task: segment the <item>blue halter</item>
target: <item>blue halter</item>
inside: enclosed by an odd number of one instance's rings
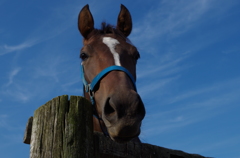
[[[103,70],[93,79],[91,83],[88,83],[85,78],[84,75],[84,69],[82,65],[81,68],[82,66],[81,71],[82,81],[83,81],[85,92],[88,92],[89,93],[92,104],[95,105],[94,94],[94,93],[96,90],[96,86],[102,78],[110,72],[113,71],[122,71],[126,73],[128,75],[132,82],[134,86],[135,90],[137,90],[136,87],[135,80],[131,73],[125,68],[121,66],[117,66],[116,65],[108,67]]]
[[[96,90],[96,86],[104,76],[108,74],[109,72],[114,71],[122,71],[126,73],[128,75],[132,82],[136,91],[137,91],[134,77],[132,75],[127,69],[121,66],[112,66],[108,67],[103,70],[96,76],[94,78],[91,83],[88,83],[85,78],[84,75],[84,68],[82,64],[81,69],[81,73],[82,79],[84,86],[85,92],[88,92],[93,106],[94,106],[94,109],[93,109],[95,113],[93,113],[93,116],[98,119],[100,126],[101,130],[103,131],[104,135],[108,137],[109,135],[107,130],[103,128],[103,127],[100,122],[101,121],[103,121],[102,118],[100,118],[96,110],[96,103],[94,97],[94,93]]]

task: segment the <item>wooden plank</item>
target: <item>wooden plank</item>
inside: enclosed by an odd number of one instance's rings
[[[23,141],[23,143],[28,144],[30,144],[31,138],[32,129],[32,125],[33,117],[31,116],[28,120],[25,131]]]
[[[92,114],[92,107],[90,103],[85,99],[81,97],[72,95],[69,102],[67,94],[62,96],[57,97],[48,102],[44,105],[40,107],[34,112],[32,130],[30,149],[30,158],[87,158],[85,157],[93,158],[93,137]]]
[[[106,137],[101,133],[98,132],[94,132],[95,153],[95,157],[98,158],[149,158],[206,158],[203,156],[195,154],[191,154],[181,151],[177,150],[173,150],[161,147],[148,144],[144,143],[139,143],[129,142],[125,144],[120,144],[113,141]]]
[[[81,97],[77,96],[71,96],[70,99],[70,103],[69,110],[66,117],[66,128],[65,126],[66,132],[66,145],[68,146],[67,151],[63,152],[68,154],[63,156],[66,158],[74,157],[79,158],[93,157],[93,128],[92,121],[93,123],[92,116],[92,105],[85,99]]]

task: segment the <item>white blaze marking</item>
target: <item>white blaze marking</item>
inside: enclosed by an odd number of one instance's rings
[[[107,45],[108,46],[110,50],[113,55],[114,61],[115,61],[115,65],[120,66],[121,66],[120,61],[119,54],[115,51],[115,47],[118,43],[119,45],[119,41],[113,38],[109,37],[103,37],[103,43]]]

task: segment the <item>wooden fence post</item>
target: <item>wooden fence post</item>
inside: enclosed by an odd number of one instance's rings
[[[44,105],[38,108],[34,113],[32,124],[32,128],[30,142],[30,158],[93,158],[94,151],[93,148],[93,137],[92,114],[92,105],[88,101],[81,97],[77,96],[71,96],[69,102],[67,94],[62,96],[57,97],[48,102]],[[26,135],[29,135],[29,131],[28,130]],[[24,137],[29,139],[29,136]],[[29,141],[25,141],[26,143]]]
[[[79,96],[71,96],[69,101],[67,95],[62,95],[64,96],[57,97],[48,102],[44,105],[40,107],[34,112],[34,116],[29,118],[24,137],[24,143],[30,144],[30,158],[205,158],[204,156],[186,153],[182,151],[169,149],[148,144],[129,142],[125,144],[119,144],[106,137],[101,133],[93,132],[93,121],[92,106],[90,102]]]

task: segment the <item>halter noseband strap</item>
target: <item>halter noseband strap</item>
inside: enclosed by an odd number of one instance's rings
[[[82,78],[84,86],[86,92],[90,93],[90,97],[94,95],[92,94],[97,90],[95,89],[98,82],[107,74],[112,71],[122,71],[126,73],[128,75],[132,82],[134,86],[135,90],[137,90],[136,87],[135,80],[131,73],[125,68],[121,66],[114,66],[116,65],[108,67],[103,70],[93,79],[91,83],[88,83],[85,78],[84,75],[84,69],[82,65],[81,71],[82,69],[81,75],[82,73]]]

